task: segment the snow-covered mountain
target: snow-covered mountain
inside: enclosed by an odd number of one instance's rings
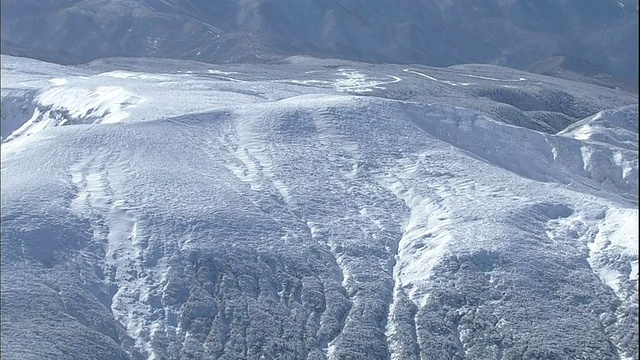
[[[491,63],[522,69],[534,64],[554,73],[576,70],[571,64],[580,63],[579,72],[609,74],[632,82],[637,88],[638,64],[638,0],[456,0],[184,0],[2,0],[2,53],[64,63],[76,63],[104,57],[131,56],[174,58],[213,62],[263,62],[299,54],[389,63],[414,63],[441,66],[463,63]],[[570,59],[566,62],[554,61],[559,57]]]
[[[182,61],[139,59],[106,59],[73,68],[3,55],[2,60],[1,339],[3,359],[615,359],[638,359],[638,96],[602,87],[487,65],[468,65],[445,68],[373,64],[295,57],[270,65],[215,65]]]

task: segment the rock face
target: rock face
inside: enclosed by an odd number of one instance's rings
[[[561,55],[589,65],[578,67],[590,73],[595,69],[637,84],[638,66],[638,0],[556,0],[552,1],[504,0],[473,1],[419,0],[382,1],[354,0],[112,0],[2,0],[2,53],[63,63],[83,62],[102,57],[135,56],[189,59],[210,62],[264,62],[296,54],[361,60],[372,62],[413,63],[441,66],[463,63],[492,63],[522,69],[541,61],[548,64]]]
[[[638,359],[638,193],[638,98],[628,93],[491,66],[467,66],[439,69],[294,58],[281,65],[212,65],[160,60],[103,60],[84,67],[55,66],[31,60],[3,57],[3,119],[16,129],[2,141],[1,342],[4,359]],[[531,129],[548,124],[528,114],[552,114],[560,110],[585,118],[558,134]],[[498,120],[482,111],[501,100],[523,115],[517,124],[508,116]]]

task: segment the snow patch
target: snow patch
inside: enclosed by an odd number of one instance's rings
[[[68,81],[67,79],[63,78],[54,78],[49,80],[49,82],[53,84],[55,86],[60,86],[65,85]]]
[[[339,69],[337,75],[341,77],[334,81],[334,86],[337,92],[353,92],[357,93],[364,92],[370,92],[376,89],[386,89],[381,85],[396,83],[402,80],[402,79],[396,76],[387,75],[391,80],[382,79],[375,77],[370,77],[359,71],[351,69]]]
[[[159,74],[133,72],[122,70],[115,70],[99,74],[96,76],[104,77],[108,77],[120,79],[132,79],[145,80],[164,81],[168,81],[175,80],[175,77],[166,76]]]
[[[448,253],[447,248],[452,238],[447,228],[450,224],[450,216],[436,195],[433,197],[429,197],[412,187],[408,187],[403,183],[402,179],[412,178],[419,163],[405,159],[400,161],[400,168],[385,174],[380,174],[376,176],[380,184],[389,190],[402,200],[410,210],[410,216],[403,225],[403,234],[398,244],[398,253],[394,270],[394,277],[397,285],[410,289],[409,298],[421,306],[426,303],[426,296],[420,290],[426,282],[434,275],[433,270]]]
[[[206,71],[211,74],[222,75],[230,75],[239,74],[239,73],[234,71],[226,72],[225,71],[209,69],[209,70]]]
[[[18,129],[8,137],[7,141],[30,135],[49,128],[59,126],[81,124],[104,124],[121,122],[129,116],[128,109],[145,100],[119,87],[107,86],[100,86],[94,89],[75,87],[56,86],[43,91],[36,95],[33,101],[35,108],[33,115]]]

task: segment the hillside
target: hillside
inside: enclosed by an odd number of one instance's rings
[[[202,359],[638,359],[638,96],[616,90],[487,65],[469,65],[446,68],[367,64],[295,56],[273,65],[219,65],[156,59],[105,59],[81,66],[61,66],[28,59],[2,56],[1,240],[2,314],[2,359]]]

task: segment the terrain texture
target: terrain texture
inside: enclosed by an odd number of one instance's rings
[[[5,359],[638,359],[638,95],[608,88],[489,65],[463,65],[441,68],[418,65],[377,65],[294,56],[269,65],[214,65],[187,61],[111,58],[79,66],[61,66],[23,58],[2,56],[1,241],[1,347]],[[82,2],[56,2],[65,7]]]

